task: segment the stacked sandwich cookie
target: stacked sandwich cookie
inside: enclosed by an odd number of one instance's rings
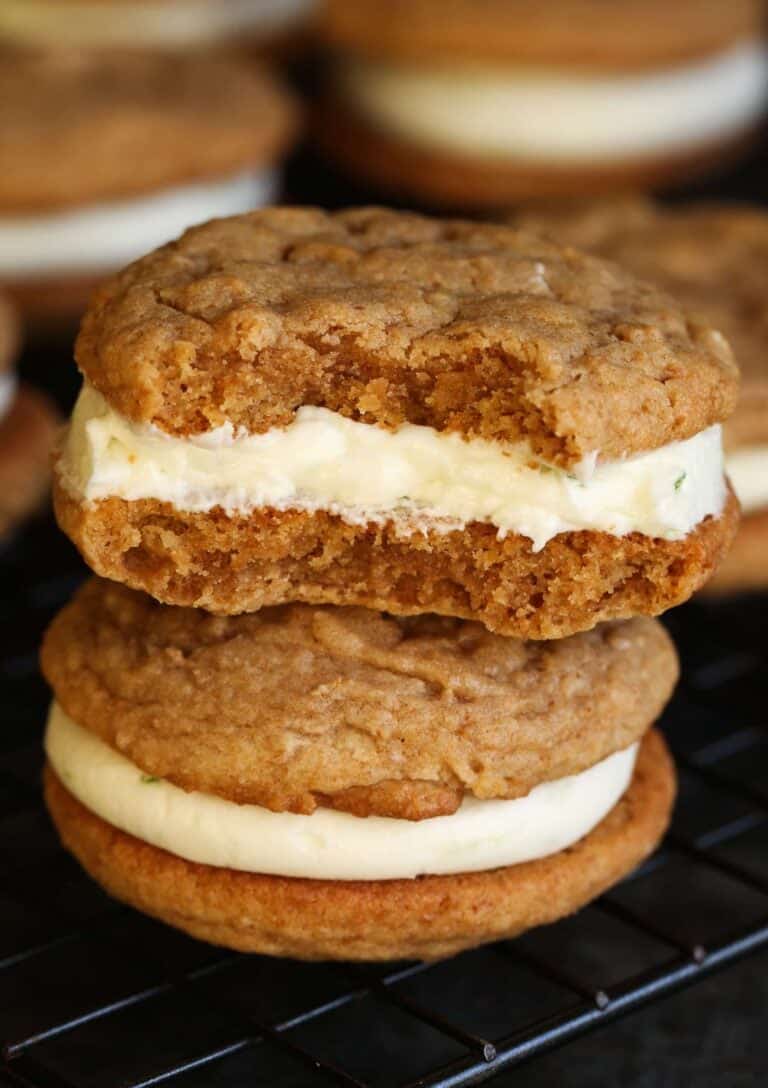
[[[732,346],[742,376],[738,407],[724,427],[726,469],[745,514],[733,547],[705,592],[720,593],[768,588],[768,214],[756,206],[700,203],[667,208],[636,196],[623,199],[520,212],[515,219],[615,261],[669,291],[696,318],[722,331]]]
[[[764,7],[760,0],[612,0],[483,0],[329,0],[323,22],[332,56],[332,88],[318,134],[328,153],[364,180],[427,203],[455,207],[507,206],[522,198],[594,193],[675,182],[718,164],[737,150],[756,129],[768,96],[768,57],[764,41]]]
[[[308,209],[272,209],[206,225],[128,268],[102,289],[84,320],[76,353],[87,382],[55,464],[57,516],[97,574],[52,624],[43,648],[43,668],[55,694],[47,735],[46,796],[63,842],[113,895],[200,937],[240,949],[311,958],[435,958],[561,917],[607,889],[649,854],[667,827],[675,774],[661,738],[652,728],[677,679],[675,649],[652,614],[686,598],[709,576],[736,531],[737,507],[724,478],[719,424],[736,401],[737,374],[724,338],[686,319],[670,299],[610,265],[513,228],[434,220],[372,208],[334,214]]]

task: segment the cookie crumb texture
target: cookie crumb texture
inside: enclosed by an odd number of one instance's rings
[[[98,293],[85,317],[75,351],[80,369],[121,415],[182,437],[227,423],[253,434],[288,425],[301,405],[320,406],[364,422],[394,428],[406,422],[505,442],[528,438],[536,454],[565,467],[596,451],[609,461],[692,436],[728,415],[735,405],[739,377],[724,338],[703,324],[691,323],[672,300],[613,265],[511,227],[434,219],[376,208],[330,214],[316,209],[274,208],[204,224],[124,270]]]
[[[317,604],[357,605],[403,615],[431,612],[477,620],[500,634],[530,639],[559,639],[609,619],[658,614],[686,600],[709,578],[732,541],[738,521],[738,503],[730,492],[722,517],[706,519],[681,541],[667,541],[634,533],[623,537],[590,531],[561,533],[535,554],[528,539],[513,533],[500,540],[494,526],[473,522],[462,531],[401,534],[395,524],[356,526],[325,512],[259,510],[248,516],[228,516],[218,508],[205,514],[186,513],[154,500],[78,502],[56,481],[53,500],[59,523],[96,574],[147,592],[163,603],[204,608],[215,613],[234,614],[294,601]]]
[[[569,849],[543,859],[491,871],[390,881],[352,882],[298,879],[244,873],[188,862],[121,832],[84,808],[65,788],[50,768],[46,772],[46,802],[64,845],[111,895],[200,939],[244,951],[309,960],[336,959],[353,960],[438,959],[490,941],[511,938],[532,927],[554,921],[581,908],[627,874],[655,849],[668,824],[675,791],[674,767],[661,736],[653,730],[642,742],[632,783],[621,801],[591,833]]]
[[[660,624],[645,617],[606,625],[567,640],[529,643],[492,634],[477,623],[431,615],[403,619],[363,609],[290,605],[234,617],[216,617],[196,609],[170,608],[115,583],[92,579],[53,621],[44,641],[41,664],[59,705],[72,719],[123,754],[143,772],[186,789],[281,811],[309,814],[319,805],[355,813],[417,820],[453,813],[467,794],[486,799],[521,797],[543,782],[581,772],[638,740],[659,714],[678,679],[674,646]]]

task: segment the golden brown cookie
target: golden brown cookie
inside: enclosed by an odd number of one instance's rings
[[[768,507],[768,214],[757,206],[702,203],[668,208],[637,197],[620,202],[594,203],[521,212],[514,217],[516,224],[544,230],[621,263],[626,268],[671,292],[696,319],[720,329],[732,345],[742,374],[741,390],[736,412],[725,422],[726,469],[730,466],[737,495],[741,485],[746,514],[735,545],[712,589],[719,590],[764,586],[768,580],[768,522],[763,514]],[[761,449],[763,453],[764,501],[760,502]],[[743,455],[748,456],[745,478]]]
[[[362,605],[401,614],[435,611],[480,620],[493,630],[520,637],[552,638],[587,629],[600,620],[661,611],[684,600],[708,577],[732,536],[736,508],[724,496],[720,449],[708,429],[731,411],[736,395],[736,369],[722,335],[689,319],[667,298],[611,265],[517,229],[368,209],[329,214],[311,209],[273,209],[204,225],[125,270],[94,297],[75,348],[87,385],[57,464],[56,506],[60,522],[96,573],[147,591],[164,602],[233,613],[291,601]],[[647,468],[660,506],[686,515],[672,527],[623,508],[629,491],[614,487],[621,510],[609,516],[590,507],[602,466],[619,470],[631,456],[673,458],[664,470]],[[305,410],[321,414],[324,431],[278,458],[268,489],[311,447],[309,492],[292,483],[276,498],[247,497],[258,466],[233,470],[260,435],[273,447],[305,419]],[[546,491],[555,505],[539,537],[525,520],[500,521],[506,490],[480,509],[473,503],[488,479],[529,489],[514,509],[539,516]],[[704,504],[688,517],[689,488],[700,488],[687,440],[708,443]],[[349,503],[331,496],[342,468],[370,460],[354,479],[371,485]],[[205,460],[201,481],[185,493],[189,456]],[[405,494],[385,470],[407,462]],[[446,456],[451,441],[451,468],[428,470],[429,458]],[[90,420],[111,430],[96,450]],[[448,507],[445,491],[457,477],[465,481]],[[493,457],[493,468],[468,469],[474,457]],[[380,456],[366,453],[372,442],[383,442]],[[441,480],[428,500],[419,489]],[[129,487],[117,480],[123,472],[136,474]],[[397,455],[391,443],[417,443]],[[167,454],[176,460],[167,472],[159,466]],[[226,462],[230,485],[218,491]],[[648,490],[643,487],[637,502],[646,511]],[[329,466],[315,479],[313,464]]]
[[[573,847],[542,859],[490,871],[387,881],[326,881],[258,875],[191,863],[115,829],[80,805],[49,768],[46,774],[46,801],[63,842],[92,876],[114,896],[201,939],[246,951],[311,959],[436,959],[485,942],[512,937],[533,926],[548,923],[575,911],[623,877],[654,849],[668,825],[675,789],[674,767],[660,735],[654,731],[643,740],[630,789],[601,823]]]
[[[234,614],[292,601],[362,606],[408,616],[431,611],[480,621],[492,631],[519,638],[552,639],[587,630],[599,622],[642,614],[657,615],[685,601],[710,578],[733,542],[738,523],[738,504],[731,493],[721,516],[708,518],[681,540],[670,541],[634,534],[621,537],[590,531],[560,533],[536,553],[527,538],[513,533],[500,540],[494,526],[475,522],[461,531],[402,533],[394,524],[357,527],[330,513],[258,512],[248,516],[180,512],[168,503],[114,499],[83,503],[72,496],[54,476],[54,506],[58,522],[97,574],[145,591],[164,602]]]
[[[213,617],[197,610],[170,608],[123,587],[93,579],[60,614],[47,632],[42,653],[43,671],[66,715],[124,754],[144,772],[183,787],[281,811],[312,813],[318,804],[356,813],[419,819],[454,812],[466,793],[482,799],[522,797],[539,783],[578,773],[636,741],[659,715],[678,677],[675,650],[660,623],[642,618],[604,625],[566,640],[528,643],[493,635],[477,623],[431,616],[402,619],[360,609],[289,606],[236,617]]]
[[[458,209],[508,207],[520,199],[620,191],[627,188],[668,186],[715,168],[739,153],[755,134],[766,105],[767,58],[762,44],[764,9],[759,0],[741,0],[731,7],[715,0],[651,1],[557,0],[555,4],[528,0],[418,0],[413,5],[405,0],[332,0],[326,10],[323,31],[334,54],[326,106],[318,122],[318,142],[330,157],[380,191],[429,205]]]
[[[506,442],[527,438],[537,454],[568,467],[597,448],[605,458],[623,457],[688,437],[730,414],[736,398],[736,371],[726,344],[703,323],[695,323],[667,297],[613,266],[531,233],[504,226],[431,218],[374,207],[331,213],[309,208],[273,208],[204,224],[117,274],[92,301],[76,344],[76,360],[86,379],[126,418],[184,437],[228,423],[254,434],[289,424],[299,407],[309,404],[391,429],[405,422]]]

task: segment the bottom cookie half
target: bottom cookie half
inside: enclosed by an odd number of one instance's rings
[[[674,764],[658,731],[651,731],[642,742],[632,783],[623,798],[591,833],[568,849],[543,859],[491,871],[384,881],[324,881],[261,875],[191,863],[117,830],[83,807],[67,790],[49,767],[46,772],[46,801],[63,843],[95,880],[118,899],[206,941],[244,951],[308,959],[382,960],[408,958],[435,960],[483,943],[513,937],[532,927],[554,921],[577,910],[619,880],[651,853],[667,828],[675,792]]]

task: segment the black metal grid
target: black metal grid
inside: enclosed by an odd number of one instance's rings
[[[39,800],[40,740],[47,694],[36,669],[36,650],[42,628],[82,578],[82,567],[50,521],[35,524],[3,556],[0,565],[0,664],[3,724],[0,741],[0,1017],[5,1073],[10,1082],[49,1088],[97,1088],[168,1083],[184,1088],[251,1085],[452,1086],[479,1082],[721,966],[768,941],[768,740],[762,708],[768,655],[765,601],[753,599],[722,605],[692,604],[669,617],[684,658],[684,681],[663,723],[680,764],[681,796],[671,833],[660,852],[633,877],[581,913],[552,927],[433,965],[309,965],[237,956],[194,941],[110,902],[60,849]]]

